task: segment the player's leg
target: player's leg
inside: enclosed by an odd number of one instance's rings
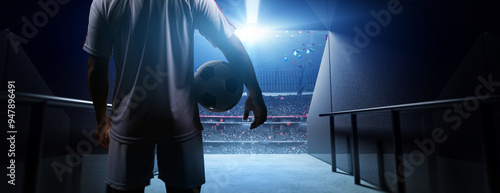
[[[205,176],[203,152],[203,146],[201,132],[196,137],[180,143],[168,144],[158,144],[157,155],[158,160],[159,178],[165,182],[166,188],[168,193],[199,193],[201,189],[201,185],[205,183]]]
[[[111,193],[143,193],[146,185],[149,185],[151,177],[153,179],[154,154],[155,144],[123,144],[111,139],[108,152],[108,160],[106,172],[106,183],[109,188]]]

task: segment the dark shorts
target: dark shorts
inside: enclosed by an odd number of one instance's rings
[[[153,173],[155,154],[155,146],[157,149],[157,156],[158,162],[159,178],[164,181],[166,185],[179,189],[191,189],[200,186],[205,183],[205,176],[202,137],[201,132],[200,134],[186,141],[178,143],[146,144],[123,144],[111,139],[109,149],[105,183],[112,188],[119,190],[133,190],[149,184],[151,178],[153,178]]]

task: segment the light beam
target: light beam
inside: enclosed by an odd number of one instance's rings
[[[260,0],[246,0],[246,5],[247,19],[247,23],[257,23],[258,19],[259,6]]]

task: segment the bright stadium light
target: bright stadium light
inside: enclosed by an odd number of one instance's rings
[[[259,6],[260,0],[246,0],[247,23],[245,26],[235,31],[235,35],[239,38],[244,42],[251,43],[255,42],[260,39],[266,36],[267,30],[262,29],[258,27],[257,23],[258,19]]]
[[[263,29],[258,27],[254,25],[247,25],[246,27],[242,29],[238,29],[234,32],[236,36],[244,42],[254,42],[258,40],[267,36],[268,30]]]
[[[258,18],[259,6],[260,0],[246,0],[246,4],[247,18],[247,23],[257,23]]]

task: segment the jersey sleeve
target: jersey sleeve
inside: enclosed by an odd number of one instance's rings
[[[219,47],[219,45],[227,40],[234,34],[235,28],[227,19],[218,6],[214,0],[197,0],[196,3],[194,18],[195,20],[194,22],[195,26],[199,31],[214,47]]]
[[[110,57],[112,53],[113,43],[110,32],[103,14],[104,7],[102,1],[94,0],[91,6],[89,17],[89,21],[87,33],[85,42],[83,48],[85,51],[92,55],[102,57]]]

